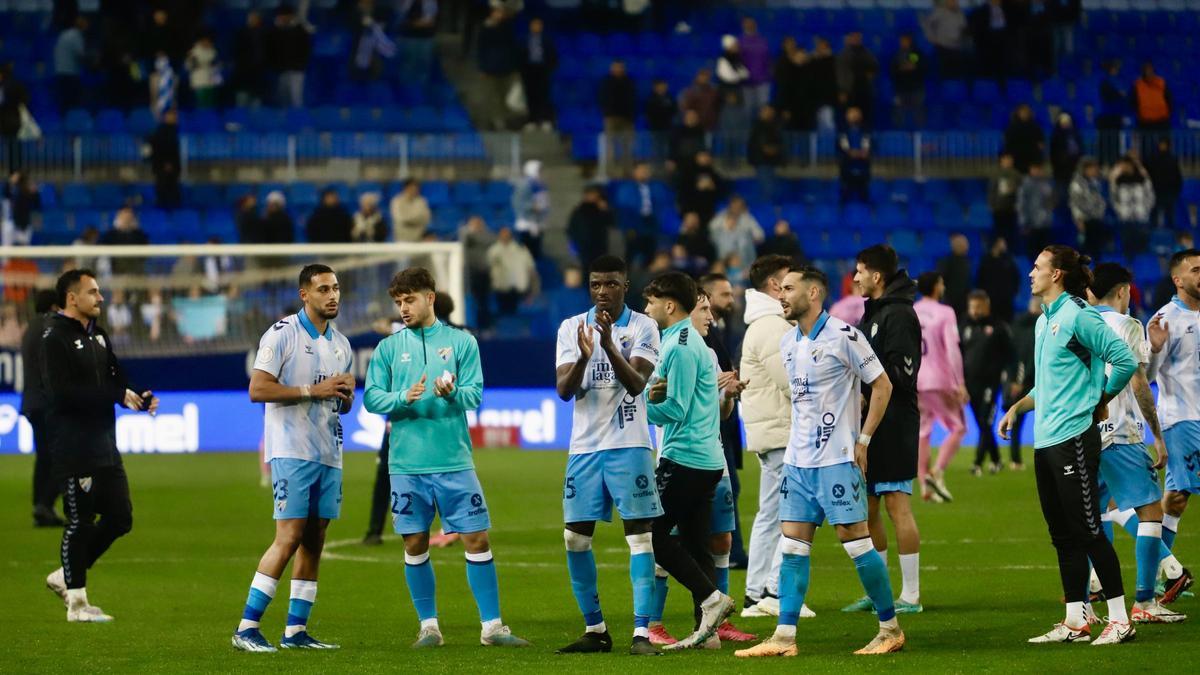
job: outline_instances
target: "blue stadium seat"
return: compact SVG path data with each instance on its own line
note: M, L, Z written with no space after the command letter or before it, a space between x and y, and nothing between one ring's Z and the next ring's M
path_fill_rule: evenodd
M120 207L124 204L125 198L121 186L110 183L98 183L93 185L92 192L92 205L101 208L111 209Z
M126 121L126 128L129 133L138 136L148 136L157 127L157 122L150 111L145 108L136 108L131 110Z
M206 238L204 231L201 227L199 213L192 209L177 209L170 214L171 230L171 236L178 241L186 241L200 243Z
M306 182L298 182L293 184L287 189L288 203L290 207L307 211L316 206L320 198L317 188L314 184Z
M92 117L88 111L81 109L73 109L68 111L63 121L63 128L65 132L75 135L91 134L94 127Z
M428 181L421 184L421 193L425 197L431 208L438 207L450 204L450 193L448 184L443 181Z
M126 129L125 117L120 111L112 109L106 109L98 112L95 121L95 129L98 133L107 134L121 134L125 133Z
M62 187L61 201L64 208L73 210L78 209L93 208L93 201L91 191L87 185L72 183L68 183Z

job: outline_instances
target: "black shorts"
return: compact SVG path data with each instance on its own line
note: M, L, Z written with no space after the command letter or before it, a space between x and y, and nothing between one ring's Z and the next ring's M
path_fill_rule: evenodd
M1100 518L1103 512L1099 500L1100 492L1098 484L1101 443L1099 430L1091 425L1088 430L1077 436L1055 445L1035 450L1035 475L1041 507L1052 541L1056 547L1086 546L1097 537L1103 537Z

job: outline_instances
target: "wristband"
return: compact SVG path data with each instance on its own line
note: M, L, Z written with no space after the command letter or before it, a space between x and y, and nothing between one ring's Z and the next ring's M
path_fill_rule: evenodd
M856 442L861 445L867 446L871 443L872 437L871 435L864 433L860 433Z
M306 384L300 386L300 395L301 399L307 400L312 398L311 393L311 386Z

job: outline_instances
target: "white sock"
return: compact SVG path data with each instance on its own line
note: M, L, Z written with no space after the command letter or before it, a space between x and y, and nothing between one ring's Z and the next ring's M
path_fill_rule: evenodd
M427 629L431 629L440 632L440 627L437 618L430 618L421 621L420 626L421 630Z
M1084 608L1085 602L1068 602L1066 605L1066 615L1063 623L1069 627L1074 628L1081 628L1087 625L1087 620Z
M483 635L488 635L498 630L503 627L502 619L498 618L481 623L481 631Z
M318 582L314 580L296 579L292 579L290 583L290 599L301 600L311 603L315 603L318 587ZM298 633L306 631L306 624L285 625L285 637L292 637Z
M1111 510L1106 513L1110 516L1110 521L1123 528L1130 518L1136 515L1136 511L1133 509L1128 509L1124 510Z
M899 561L902 573L902 591L900 597L902 601L913 604L918 604L920 599L919 576L919 553L899 554Z
M1119 597L1107 599L1108 613L1109 621L1113 621L1129 623L1129 619L1124 601L1124 596L1117 596Z
M594 625L590 625L586 627L585 632L594 633L603 633L607 631L606 622L602 621L598 624Z
M86 588L80 588L76 589L67 589L66 593L69 607L79 607L86 606L89 604L86 592Z
M1162 522L1163 527L1177 533L1179 527L1180 517L1168 514L1164 514Z
M256 589L268 597L273 599L277 589L278 579L256 571L251 583L251 588ZM261 622L244 618L240 620L237 633L251 628L259 628Z
M895 615L892 618L886 621L880 621L879 624L881 628L892 629L894 630L899 628L898 621Z
M1163 558L1160 564L1160 568L1168 578L1173 579L1179 577L1183 571L1182 565L1173 554Z
M649 627L636 627L633 633L634 637L638 637L649 638Z
M730 563L730 553L718 554L713 553L711 556L714 562L714 566L718 569L728 568Z
M796 625L779 624L777 625L774 633L774 637L789 640L794 640L796 633Z

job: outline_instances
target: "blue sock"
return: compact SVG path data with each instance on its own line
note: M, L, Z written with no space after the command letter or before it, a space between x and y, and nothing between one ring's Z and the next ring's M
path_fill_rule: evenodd
M1114 542L1114 528L1111 520L1106 519L1102 519L1101 523L1103 531L1110 544Z
M1137 578L1135 600L1140 603L1153 599L1160 558L1162 528L1160 523L1153 522L1139 524L1135 547L1137 570Z
M779 591L780 611L777 625L796 626L805 599L809 583L811 545L805 542L785 537L779 577Z
M713 554L716 576L716 585L718 589L722 594L729 595L729 561L730 555L726 553L724 554Z
M435 594L436 586L435 578L428 552L417 556L411 556L405 553L405 577L412 601L419 619L423 621L437 618Z
M599 602L597 583L597 570L594 555L590 547L583 551L567 551L567 561L572 590L580 610L583 615L587 626L598 625L604 621Z
M655 565L652 544L652 535L648 533L633 535L627 535L626 539L631 551L630 572L633 594L635 629L648 627L652 614L656 608L656 594Z
M652 610L649 617L652 622L661 622L665 611L665 605L667 600L669 585L667 576L655 576L654 581L654 594Z
M500 618L498 579L495 565L491 550L480 553L466 553L467 576L470 587L478 608L481 622L486 623Z
M261 573L256 572L251 585L243 613L241 630L242 627L257 627L260 620L272 599L276 589L277 579Z
M312 580L292 579L291 588L285 635L289 637L305 629L316 597L317 589L317 581Z
M887 622L895 617L894 601L889 577L882 558L872 545L870 537L843 543L844 548L854 561L859 578L873 604L880 622Z

